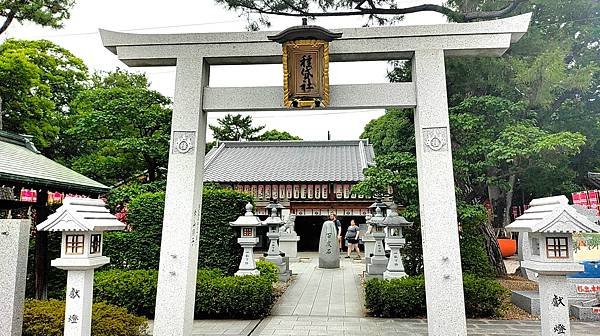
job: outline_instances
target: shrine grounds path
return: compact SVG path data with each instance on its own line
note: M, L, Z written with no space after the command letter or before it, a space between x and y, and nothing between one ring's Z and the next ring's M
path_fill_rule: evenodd
M427 335L427 321L423 319L388 319L364 317L364 295L360 282L360 275L365 267L362 262L341 258L341 268L336 270L318 269L318 253L300 253L301 261L291 263L290 267L296 275L294 281L275 305L270 316L262 320L199 320L194 322L193 335L238 335L251 336L274 335L306 335L357 336L362 335L385 336L416 336ZM540 321L498 320L467 320L468 336L533 336L540 335ZM572 336L600 336L600 322L577 322L571 321Z

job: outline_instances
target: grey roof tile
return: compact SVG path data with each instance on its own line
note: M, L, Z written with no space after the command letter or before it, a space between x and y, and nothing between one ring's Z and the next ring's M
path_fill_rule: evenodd
M65 188L83 191L104 192L109 190L108 187L47 158L35 150L35 148L23 138L19 136L5 132L0 131L0 180L6 180L16 182L30 181L32 183L55 188Z
M206 155L204 180L212 182L335 182L347 182L360 181L364 179L363 170L374 158L372 146L365 140L348 140L344 141L276 141L222 142Z

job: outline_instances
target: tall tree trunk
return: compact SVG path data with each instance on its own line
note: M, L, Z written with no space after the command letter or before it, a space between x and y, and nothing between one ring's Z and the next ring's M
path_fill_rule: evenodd
M488 184L488 195L491 203L492 209L492 227L497 229L498 228L503 228L504 218L504 213L506 198L506 193L497 186Z
M516 176L517 175L513 174L509 176L509 189L505 194L505 205L503 219L503 225L501 226L505 227L510 224L510 216L513 196L515 183L516 179Z
M494 229L488 222L484 222L480 227L480 229L485 239L485 245L488 257L489 260L497 276L501 277L505 277L507 274L507 272L499 246Z

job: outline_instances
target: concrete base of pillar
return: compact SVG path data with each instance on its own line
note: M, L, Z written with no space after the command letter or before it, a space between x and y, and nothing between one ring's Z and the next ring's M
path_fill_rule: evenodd
M404 272L397 272L385 271L383 274L383 279L394 279L407 277L407 274Z
M239 270L233 275L237 276L254 275L260 275L260 272L256 269L252 270Z
M297 234L282 233L279 239L279 245L280 251L284 252L287 257L293 258L297 258L297 246L299 239L300 241L300 236L295 235Z
M382 258L372 257L370 261L372 261L368 265L367 273L370 275L374 275L383 276L383 275L387 268L388 259L384 257Z

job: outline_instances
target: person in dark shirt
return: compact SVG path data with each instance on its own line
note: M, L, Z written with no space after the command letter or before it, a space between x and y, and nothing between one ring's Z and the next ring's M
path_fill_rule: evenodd
M351 220L351 224L348 228L345 235L345 238L348 242L347 254L346 258L351 258L351 253L353 249L356 251L359 259L363 259L360 253L359 244L359 228L356 224L355 220Z

